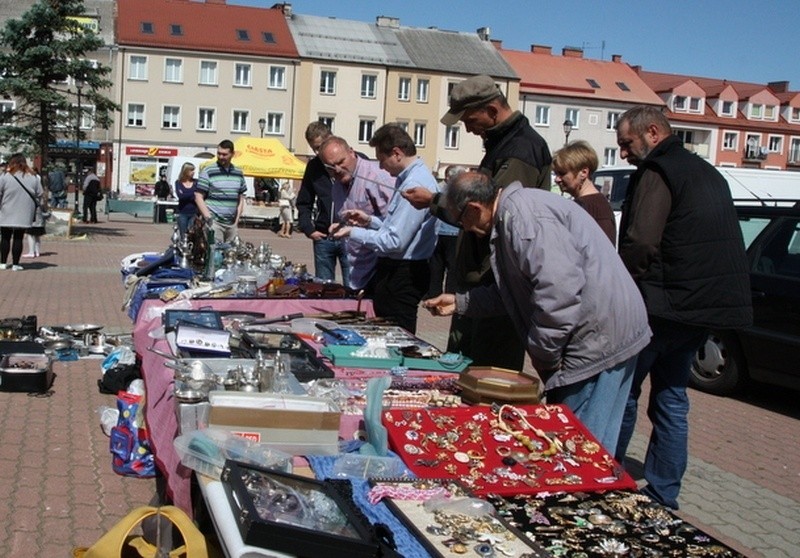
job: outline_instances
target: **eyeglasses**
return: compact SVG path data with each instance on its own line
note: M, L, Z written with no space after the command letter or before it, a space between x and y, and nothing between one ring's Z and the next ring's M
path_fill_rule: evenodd
M469 207L469 203L465 203L465 204L461 211L460 212L456 221L457 226L464 228L463 227L463 219L466 212Z

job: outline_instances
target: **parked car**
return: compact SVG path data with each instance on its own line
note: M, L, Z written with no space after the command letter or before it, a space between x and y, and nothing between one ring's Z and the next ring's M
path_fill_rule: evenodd
M748 256L755 323L751 327L730 331L712 331L708 339L695 358L690 379L691 385L704 391L722 395L733 393L749 379L795 390L800 390L800 276L800 201L782 202L771 200L768 205L742 205L739 201L736 206Z

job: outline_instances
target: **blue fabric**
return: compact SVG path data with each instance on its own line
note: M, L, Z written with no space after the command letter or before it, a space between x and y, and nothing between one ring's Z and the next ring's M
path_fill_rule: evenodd
M686 469L688 460L688 422L689 400L686 392L692 359L706 337L706 330L672 322L654 319L650 325L653 335L649 344L639 355L629 397L626 406L616 451L616 459L622 464L636 424L638 401L644 379L650 374L651 386L647 412L653 427L648 445L644 466L644 476L648 484L642 491L660 503L674 509L679 509L677 500L680 490L682 477Z
M374 505L369 502L367 498L370 488L369 481L362 479L350 479L353 486L353 498L356 504L373 525L380 523L386 525L393 536L399 554L406 558L428 558L430 555L399 519L394 515L384 502ZM329 478L332 473L334 462L340 456L306 456L317 479L323 480ZM351 441L343 450L355 451L363 443L358 441Z
M612 452L616 449L621 424L632 382L637 358L633 357L585 381L547 391L547 403L560 403L569 407L577 417L607 451Z

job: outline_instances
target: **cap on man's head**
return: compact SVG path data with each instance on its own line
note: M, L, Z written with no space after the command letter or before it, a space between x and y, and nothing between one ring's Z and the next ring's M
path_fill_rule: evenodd
M467 79L454 86L450 94L449 101L450 110L440 119L441 123L448 126L452 126L459 122L463 114L467 109L481 106L486 103L502 95L501 91L496 85L493 79L487 75L478 75Z

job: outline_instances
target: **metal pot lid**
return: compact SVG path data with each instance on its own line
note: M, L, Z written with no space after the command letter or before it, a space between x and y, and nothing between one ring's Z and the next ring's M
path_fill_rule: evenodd
M207 399L207 396L199 390L185 389L176 390L174 394L179 403L199 403Z
M104 326L100 325L92 324L68 324L63 326L63 330L71 333L76 335L85 333L96 332L102 330Z

